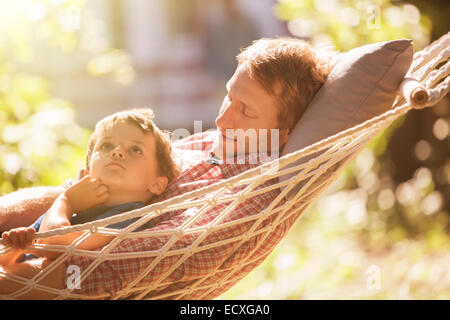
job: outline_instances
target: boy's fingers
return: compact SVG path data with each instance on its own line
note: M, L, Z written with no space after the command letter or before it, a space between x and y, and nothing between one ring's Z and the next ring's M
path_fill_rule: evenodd
M11 237L11 233L9 232L8 232L5 239L6 239L7 242L9 246L15 248L16 246L15 242L14 241L14 237Z
M19 234L14 230L13 230L9 232L9 237L11 246L15 248L20 248L20 234Z
M11 230L2 234L2 238L4 239L6 245L7 245L14 248L21 249L25 249L32 244L33 239L35 232L36 231L32 228L27 227L29 228L19 228L16 230Z
M84 177L80 179L80 181L87 182L93 182L93 180L94 180L91 176L88 175L84 176Z
M27 233L25 232L19 232L18 235L18 247L21 249L25 249L27 245Z
M62 187L66 189L67 189L74 183L72 179L68 179L63 183Z
M29 228L26 233L26 239L27 247L30 246L33 242L33 238L36 232L34 228Z
M89 181L88 182L90 186L94 188L98 188L101 184L99 179L98 178L94 178L90 176L85 176L90 178L88 178Z
M11 244L9 236L9 232L6 231L2 233L2 238L4 241L4 242L7 246L11 246Z
M79 180L86 176L87 174L87 170L83 169L82 169L78 171L77 178L75 179Z
M72 186L76 185L80 185L90 183L90 176L86 176L84 177L79 180L75 181L72 185Z

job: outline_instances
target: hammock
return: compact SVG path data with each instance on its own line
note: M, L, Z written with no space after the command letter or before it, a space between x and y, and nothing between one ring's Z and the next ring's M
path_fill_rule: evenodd
M199 299L219 296L239 280L234 277L237 273L246 275L264 260L270 252L260 252L261 244L268 239L275 229L288 221L290 227L301 215L338 176L345 166L379 133L395 120L413 108L418 109L434 105L450 91L450 63L448 63L450 50L450 33L415 54L411 68L400 87L400 93L390 110L365 122L297 151L221 182L155 204L106 219L36 234L36 239L78 231L85 232L69 246L34 244L33 249L59 252L63 253L31 279L0 271L0 276L21 284L23 288L2 298L13 299L35 288L55 294L57 299L129 298L136 299ZM90 266L81 272L81 282L101 263L109 259L127 259L139 257L153 257L152 261L141 274L113 296L87 296L79 294L73 289L54 289L39 283L69 257L76 254L95 258ZM213 272L188 282L168 283L165 279L193 254L233 242L237 243L235 251L254 237L258 237L258 243L241 253L238 263L233 263L233 259ZM192 207L201 207L199 211L175 230L132 232L137 228L153 218L174 210L185 210ZM275 189L282 190L264 211L241 219L223 222L238 204L254 196ZM138 237L164 237L168 239L160 250L142 252L110 253L121 241ZM251 223L243 234L212 243L203 241L213 232L235 225ZM77 250L79 244L94 234L114 235L114 239L100 251ZM177 260L163 275L143 288L140 282L156 265L168 256L176 256ZM205 211L220 203L227 203L226 207L211 223L198 227L191 227ZM197 235L192 244L185 248L175 248L174 245L183 235ZM140 218L123 230L110 229L105 226L132 218ZM286 181L268 185L265 182L295 172L294 176ZM230 195L227 191L234 188L240 188L240 192ZM0 245L0 254L7 252L9 248ZM309 159L302 163L292 166L298 159ZM300 185L294 194L289 192Z

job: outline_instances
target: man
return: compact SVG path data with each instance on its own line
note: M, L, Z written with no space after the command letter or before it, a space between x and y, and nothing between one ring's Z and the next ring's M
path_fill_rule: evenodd
M216 121L217 131L193 135L174 144L175 155L183 161L181 174L160 199L164 200L231 177L261 164L261 154L266 154L265 160L274 159L287 141L289 134L328 75L329 69L328 62L322 59L305 43L295 39L260 39L238 55L238 68L227 84L227 93ZM146 267L154 261L154 257L113 260L102 262L82 282L79 289L72 292L104 299L111 295L127 297L143 295L147 298L164 296L170 299L170 292L187 287L198 279L202 279L202 285L216 281L221 277L216 272L237 262L251 252L255 245L260 245L258 252L244 268L216 290L197 289L182 296L183 299L210 298L218 296L261 262L281 239L297 217L292 217L273 230L270 236L261 243L259 236L238 248L234 241L215 249L204 250L191 255L173 271L171 267L177 263L179 256L168 256L154 266L150 272L141 277ZM26 224L45 211L60 192L60 188L37 189L40 193L33 194L33 190L24 190L0 199L0 222L3 229L18 225L18 216ZM280 190L271 190L248 199L239 204L221 223L228 222L256 214L265 209L278 194ZM44 280L45 284L58 288L65 288L68 266L75 265L85 271L94 259L84 256L72 256ZM110 253L141 252L161 249L169 237L128 239L123 241ZM154 231L172 230L181 225L201 208L168 212L152 221ZM206 244L224 240L230 237L244 234L252 225L251 220L248 224L223 228L215 231L201 243ZM5 271L31 277L50 262L42 259L28 263L19 263L5 268ZM192 227L205 225L213 220L227 207L227 203L221 203L204 212ZM172 248L185 248L195 241L196 235L188 234L179 239ZM133 291L128 285L138 281L138 287L145 287L154 283L167 283L155 287L150 291ZM39 292L36 288L19 298L48 298L51 294ZM0 283L0 295L21 287L10 282ZM276 181L269 181L259 187L264 187ZM263 225L271 223L269 218Z

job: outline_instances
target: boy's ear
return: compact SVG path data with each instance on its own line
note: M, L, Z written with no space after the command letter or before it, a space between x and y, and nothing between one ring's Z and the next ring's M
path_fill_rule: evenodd
M155 181L153 181L149 187L149 191L153 194L156 195L160 195L164 192L167 187L168 183L168 178L164 176L158 176Z

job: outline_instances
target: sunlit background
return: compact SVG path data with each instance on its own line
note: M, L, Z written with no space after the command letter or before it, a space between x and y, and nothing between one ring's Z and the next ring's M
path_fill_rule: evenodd
M307 40L316 48L344 51L367 43L402 38L412 38L417 51L449 31L450 3L445 0L419 1L355 0L91 0L0 0L0 195L25 187L40 185L56 185L73 176L83 165L87 140L95 123L105 115L128 108L148 106L154 109L159 127L170 130L185 128L193 132L194 121L202 121L203 131L212 128L225 90L225 83L234 71L236 54L253 40L263 37L294 36ZM288 235L267 260L221 298L232 299L450 299L450 252L449 248L450 188L450 104L447 96L435 107L410 113L397 121L374 140L327 191L294 226Z

